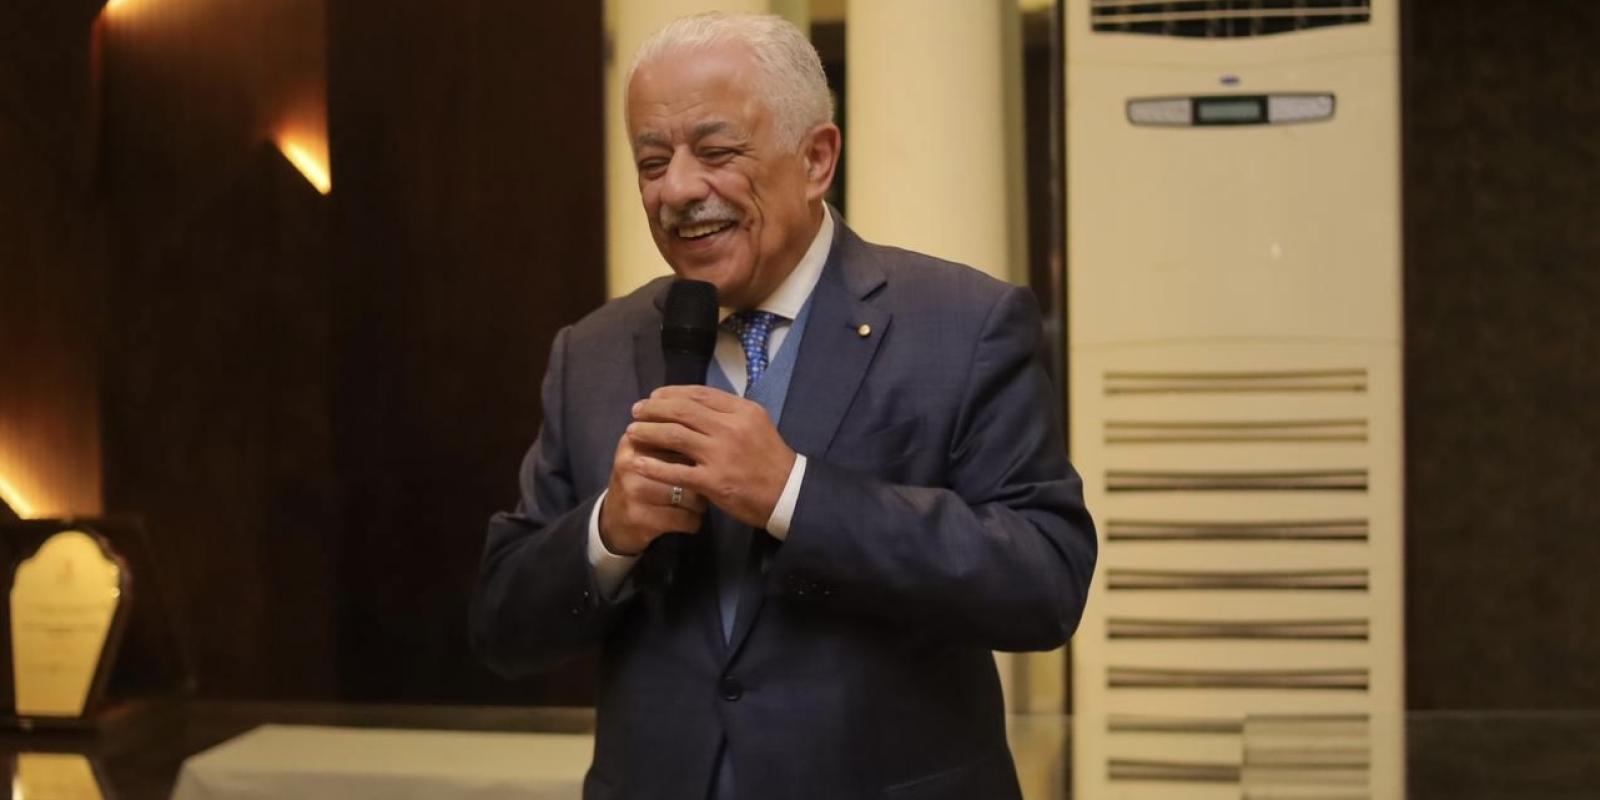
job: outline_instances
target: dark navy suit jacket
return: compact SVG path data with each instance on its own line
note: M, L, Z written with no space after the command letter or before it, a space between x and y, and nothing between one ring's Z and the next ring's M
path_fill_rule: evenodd
M1077 626L1093 569L1097 545L1077 476L1065 457L1054 396L1041 360L1042 330L1032 294L966 267L863 241L841 223L818 284L779 431L809 461L788 536L782 544L758 531L731 641L719 629L716 585L704 547L688 547L670 586L609 601L598 592L587 557L589 519L634 403L662 381L659 329L665 278L608 304L556 336L543 387L544 427L523 464L519 508L492 518L470 623L475 646L491 666L508 676L527 675L587 647L602 649L597 738L585 798L705 798L717 750L725 734L742 796L765 799L934 798L994 800L1019 796L992 650L1044 650L1062 645Z

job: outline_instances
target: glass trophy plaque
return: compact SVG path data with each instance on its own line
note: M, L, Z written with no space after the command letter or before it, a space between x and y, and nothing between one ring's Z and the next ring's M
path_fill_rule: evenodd
M33 555L16 564L9 597L12 672L15 712L18 719L61 720L80 719L91 713L100 697L118 643L129 575L125 565L109 548L104 538L70 528L50 535Z
M29 800L107 800L100 777L93 761L87 756L74 753L18 753L14 758L11 781L11 797Z

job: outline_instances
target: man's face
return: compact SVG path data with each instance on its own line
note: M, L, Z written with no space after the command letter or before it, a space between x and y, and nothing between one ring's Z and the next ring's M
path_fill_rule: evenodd
M689 50L670 51L637 68L628 90L629 126L642 200L657 247L678 276L714 283L722 306L748 309L766 298L792 270L810 243L820 217L808 176L806 158L789 142L778 141L770 110L758 90L755 59L745 45L729 44Z

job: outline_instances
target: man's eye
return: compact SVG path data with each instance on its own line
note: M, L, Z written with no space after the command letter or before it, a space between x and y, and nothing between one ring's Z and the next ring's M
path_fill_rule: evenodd
M701 151L701 158L708 161L722 161L727 159L734 155L734 150L727 148L709 148Z
M640 161L637 166L638 170L641 174L652 174L657 173L664 169L667 163L665 159L648 159Z

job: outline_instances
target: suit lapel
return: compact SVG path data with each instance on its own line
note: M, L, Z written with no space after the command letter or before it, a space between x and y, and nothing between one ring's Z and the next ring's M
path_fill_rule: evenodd
M810 318L795 367L779 431L794 450L813 458L825 455L889 327L891 315L867 300L886 281L881 268L863 242L841 224L834 248L816 288Z
M723 661L725 667L736 656L748 636L761 609L765 595L765 575L772 553L778 545L778 541L763 530L746 530L751 538L744 568L740 576L740 597L737 609L734 628L728 642Z
M644 398L663 384L665 374L664 359L661 348L661 312L668 282L663 282L661 289L656 292L653 303L657 313L653 315L646 315L634 332L634 356L639 398Z
M778 427L786 443L798 453L817 458L824 456L861 384L890 324L891 314L871 304L868 299L885 283L885 276L870 250L841 222L837 225L834 244L812 298L812 307ZM765 598L765 571L777 541L763 531L754 532L734 628L725 663L735 657L753 626Z

